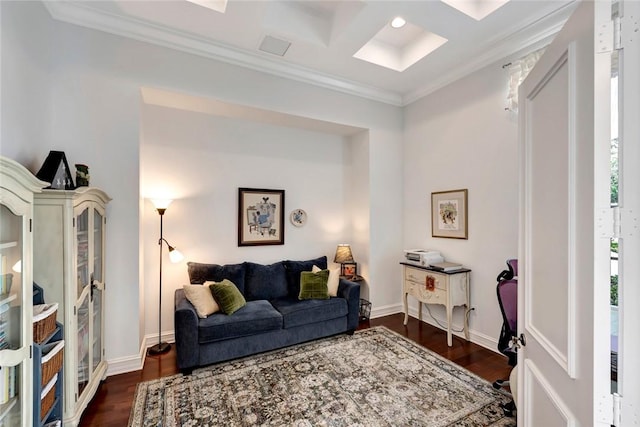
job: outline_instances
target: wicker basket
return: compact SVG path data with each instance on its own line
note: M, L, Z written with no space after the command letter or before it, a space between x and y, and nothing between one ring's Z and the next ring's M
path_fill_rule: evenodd
M56 329L56 320L58 305L59 304L56 303L52 304L43 304L34 306L33 329L33 338L35 342L39 344L45 341Z
M41 359L42 371L41 369L42 377L41 386L44 387L58 372L61 368L63 363L64 345L64 341L61 340L46 346L45 348L47 352Z
M58 378L56 374L47 385L43 390L41 396L41 402L40 413L43 420L47 413L51 409L55 401L55 395L57 383Z
M360 321L364 321L369 320L370 316L371 308L372 303L364 299L360 299L359 306L359 319Z

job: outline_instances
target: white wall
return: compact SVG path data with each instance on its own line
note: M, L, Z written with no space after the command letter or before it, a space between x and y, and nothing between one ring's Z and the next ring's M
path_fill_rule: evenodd
M163 333L168 334L173 330L173 292L188 282L186 261L223 264L249 261L267 264L285 259L303 260L326 255L331 265L337 244L344 241L351 242L353 238L346 190L353 161L349 138L335 135L155 106L144 105L142 114L141 171L142 197L175 198L164 216L164 236L171 244L178 247L185 256L185 262L177 264L166 263L166 246L163 267ZM285 246L237 247L238 187L285 189ZM145 274L146 292L145 301L146 335L157 334L159 216L151 203L146 201L144 221ZM296 208L303 208L309 217L305 227L295 227L289 221L289 213ZM367 264L365 256L357 259Z
M369 285L381 291L372 298L378 305L394 305L397 300L397 255L402 247L402 109L288 80L227 64L51 20L46 15L41 3L28 2L2 3L2 35L10 34L16 39L15 49L2 50L2 67L15 60L18 73L22 66L33 68L27 77L10 83L16 86L8 93L3 89L7 83L3 74L2 110L3 132L8 118L21 116L15 109L25 104L30 116L15 122L10 134L23 136L2 141L2 153L16 158L33 169L41 164L50 148L65 151L70 162L89 164L92 185L102 187L113 199L108 208L107 239L106 356L111 365L110 373L139 368L143 333L150 327L141 322L145 287L154 286L141 283L141 278L152 277L157 267L152 265L150 273L140 271L144 243L157 237L157 218L148 218L145 206L140 204L140 187L141 87L163 88L296 115L368 129L369 159L359 159L368 165L367 181L371 199L369 209L370 272ZM186 214L177 202L168 215L167 222ZM47 125L43 131L31 133L30 126ZM305 247L285 246L284 251L304 251ZM265 259L285 258L272 251ZM53 54L33 60L47 50ZM30 87L33 83L38 89L35 94ZM179 225L170 222L172 230Z
M47 12L38 4L27 4L18 10L9 10L10 5L5 2L0 2L1 29L0 48L1 57L0 62L0 112L0 153L19 162L32 169L40 167L50 149L56 149L45 142L48 131L48 114L50 94L50 72L51 50L48 35L52 24ZM34 159L30 147L40 146L41 158ZM30 22L29 31L11 24L26 21Z
M471 305L476 308L470 317L472 340L495 349L502 322L495 290L497 274L506 268L505 259L517 257L518 213L517 124L516 115L504 110L508 75L501 67L502 62L491 65L438 91L405 108L405 140L404 245L408 248L425 248L439 250L447 260L459 262L471 269ZM430 214L431 192L457 189L468 188L468 240L431 238ZM431 312L445 325L447 317L439 307L433 307ZM462 309L454 317L454 327L459 329L462 324Z

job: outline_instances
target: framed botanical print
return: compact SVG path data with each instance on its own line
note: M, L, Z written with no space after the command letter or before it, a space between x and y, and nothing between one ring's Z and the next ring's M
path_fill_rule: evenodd
M438 237L462 239L468 239L468 224L467 189L445 191L431 193L431 207L432 237Z
M239 188L238 201L238 246L277 245L284 245L284 212L285 190L277 190L246 188Z

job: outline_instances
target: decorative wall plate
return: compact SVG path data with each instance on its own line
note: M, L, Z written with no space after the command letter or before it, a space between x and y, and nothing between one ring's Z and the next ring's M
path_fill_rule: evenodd
M302 226L306 223L307 219L307 215L305 211L301 209L296 209L291 212L290 216L290 220L293 225L297 227L301 227Z

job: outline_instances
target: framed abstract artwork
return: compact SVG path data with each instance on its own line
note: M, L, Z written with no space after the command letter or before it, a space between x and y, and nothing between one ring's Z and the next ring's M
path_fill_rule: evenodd
M238 246L279 245L284 245L284 216L285 190L277 190L246 188L239 188L238 199Z
M431 207L432 237L438 237L462 239L468 239L468 224L467 189L445 191L431 193Z

